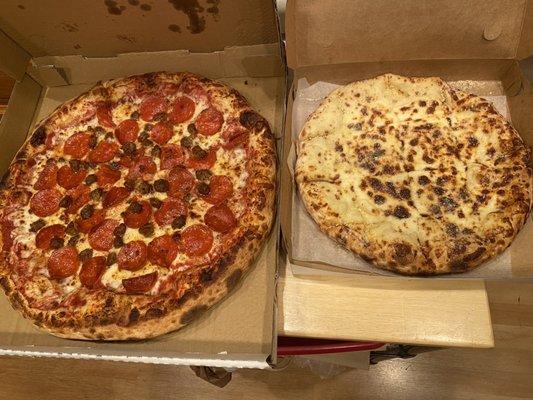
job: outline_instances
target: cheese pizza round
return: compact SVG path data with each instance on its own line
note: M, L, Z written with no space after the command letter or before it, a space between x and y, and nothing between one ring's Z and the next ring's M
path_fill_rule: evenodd
M531 202L531 171L528 166L529 150L511 124L485 99L453 88L439 78L411 78L388 74L352 83L333 91L309 117L299 135L295 176L301 198L307 210L322 231L365 260L381 268L408 275L430 275L468 271L501 252L509 246L527 219Z
M115 340L144 339L178 329L197 317L233 289L249 268L271 229L274 213L276 162L275 141L268 124L237 91L221 83L189 73L166 73L160 72L102 82L75 99L63 104L37 126L11 164L0 189L0 282L13 306L36 325L57 336L79 339Z

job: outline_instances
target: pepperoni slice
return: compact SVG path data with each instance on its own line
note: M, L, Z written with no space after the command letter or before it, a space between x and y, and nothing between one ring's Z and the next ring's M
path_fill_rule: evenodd
M61 195L59 191L55 189L45 189L39 191L31 198L30 205L30 210L36 215L40 217L45 217L51 215L55 213L59 210L59 203L61 199Z
M172 104L171 109L169 115L169 119L171 123L176 124L182 123L188 120L193 116L195 109L195 102L188 97L182 96L175 100Z
M201 224L196 224L190 226L183 231L181 237L181 242L185 253L189 256L200 256L206 254L211 249L213 242L213 234L210 228Z
M67 194L72 199L72 203L67 209L67 213L75 213L90 200L90 191L87 186L82 184L75 188L68 191Z
M166 83L161 83L159 89L162 94L166 96L171 96L175 94L179 91L179 85L174 83L168 82L164 82Z
M96 210L91 217L85 219L79 218L76 222L77 226L80 231L84 233L88 233L95 227L101 223L105 218L105 214L104 210Z
M220 131L224 120L222 113L217 110L213 107L203 110L198 116L195 122L195 125L198 133L203 135L210 136L215 134Z
M245 145L249 139L249 135L248 130L241 126L236 124L231 124L222 134L224 141L222 147L226 149L231 149Z
M39 175L34 187L36 190L50 189L54 188L57 183L57 174L58 168L55 162L50 162L45 165L43 169Z
M102 163L107 162L113 159L117 155L119 150L119 144L113 141L109 141L101 141L95 148L89 152L89 161L96 163Z
M71 276L75 274L78 268L79 264L78 258L78 254L75 247L67 246L56 250L52 252L49 259L47 263L47 267L49 274L52 279L63 279L67 277Z
M129 168L134 164L134 161L132 156L126 155L124 155L120 157L119 164L124 167Z
M208 96L207 91L199 84L195 78L186 78L180 86L180 90L191 97L196 100L207 100Z
M120 171L113 169L108 165L104 164L99 167L96 173L97 178L97 182L99 186L103 186L110 185L114 183L120 179L121 175Z
M234 137L227 142L222 145L223 148L226 149L230 150L239 147L243 147L248 143L249 137L248 133L246 132Z
M166 111L167 105L165 99L156 96L152 96L145 99L141 104L139 110L141 118L146 121L152 121L155 115Z
M141 269L146 263L147 259L147 247L143 240L135 240L127 243L122 247L117 256L118 264L119 269L134 271Z
M168 179L169 183L169 192L168 192L170 196L182 198L190 192L194 186L195 182L194 176L186 169L182 167L174 167L169 173Z
M203 196L203 199L207 202L213 204L217 204L221 203L233 195L233 184L230 178L224 175L216 175L211 178L209 187L210 187L209 195Z
M114 207L115 206L122 203L130 195L130 191L123 187L113 187L106 193L103 199L102 203L104 208Z
M206 213L204 217L204 223L212 229L217 232L225 233L233 229L237 225L237 221L231 209L225 204L212 206Z
M185 158L185 153L184 149L180 146L175 144L168 144L161 147L160 164L160 170L170 169L178 165L184 164Z
M139 125L137 121L132 119L128 119L121 122L115 130L115 135L118 141L122 144L129 142L133 142L137 139L139 132Z
M127 177L129 179L136 179L141 178L145 180L151 179L152 175L157 171L157 167L155 163L151 157L143 155L137 159L129 169Z
M227 120L226 126L224 130L221 134L221 137L227 142L231 140L231 139L240 135L249 131L239 123L237 119L230 119L232 120Z
M212 148L207 152L207 155L202 158L196 158L193 156L189 157L186 163L187 168L200 169L209 169L213 167L215 163L217 158L216 153L216 149Z
M50 242L54 237L61 238L65 237L65 227L59 224L55 224L43 228L37 233L35 241L36 247L40 249L47 250L50 248Z
M163 122L158 122L160 123L155 124L150 132L150 135L153 141L160 145L164 145L166 143L171 139L173 135L173 131L171 126L167 123Z
M121 280L122 283L127 294L142 294L152 289L155 284L157 280L157 272L154 272L136 277Z
M172 198L168 198L164 200L161 206L154 214L154 218L157 224L160 226L170 225L174 220L176 218L180 216L186 216L188 211L187 206L185 202L179 199Z
M77 171L75 171L68 165L64 165L57 171L57 183L66 189L71 189L78 186L84 179L87 174L87 172L84 168Z
M114 233L113 232L116 227L121 223L113 219L105 219L97 226L92 229L88 237L89 243L94 250L98 250L105 251L110 250L113 246Z
M82 285L88 288L93 289L97 288L101 285L100 279L106 269L106 258L102 256L96 256L98 257L93 257L83 263L82 267L79 274L79 278Z
M82 159L86 155L90 148L91 135L86 132L78 132L70 136L65 142L63 148L63 152L68 155L74 158L78 159Z
M109 128L113 128L115 125L113 121L111 110L111 105L109 104L103 104L99 106L98 105L96 112L97 117L99 124L105 127Z
M124 215L124 222L128 227L137 229L139 228L148 222L151 216L151 208L150 204L146 201L142 201L138 203L142 206L141 207L140 211L136 213L128 209L126 211Z
M170 267L178 252L178 244L174 241L170 235L164 235L156 238L151 241L148 246L148 257L151 263L159 266L166 267Z

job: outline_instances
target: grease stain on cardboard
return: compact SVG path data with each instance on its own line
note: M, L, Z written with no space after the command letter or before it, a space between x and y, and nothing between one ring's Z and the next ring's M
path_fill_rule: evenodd
M206 9L199 4L198 0L168 0L176 10L184 13L188 17L189 23L186 28L193 34L199 33L205 30L206 22L205 18L202 14L205 12L212 15L215 21L218 21L219 10L218 7L220 0L207 0L207 2L210 6Z
M77 32L79 31L79 27L78 24L74 23L61 22L60 27L63 31L72 33L73 32Z
M178 25L174 24L172 24L168 26L168 29L173 32L181 33L181 29Z
M193 34L197 34L204 31L206 26L206 19L204 14L211 15L214 21L219 21L219 8L220 0L206 0L206 7L202 6L198 0L168 0L175 10L186 15L188 19L188 24L186 27L189 32ZM127 7L118 3L116 0L103 0L109 14L116 15L120 15L125 11ZM145 3L140 4L140 0L126 0L128 4L135 7L139 6L142 11L152 11L152 5ZM171 32L181 33L182 29L178 24L169 24L168 28Z
M118 5L117 1L113 0L104 0L104 4L106 5L108 13L114 15L121 15L122 13L126 8L126 7L122 5Z
M134 36L129 35L119 34L120 35L116 35L117 39L130 43L136 43L136 40Z
M135 6L139 6L141 10L146 11L150 11L152 8L153 7L149 4L144 3L142 4L141 5L140 0L127 0L130 5Z

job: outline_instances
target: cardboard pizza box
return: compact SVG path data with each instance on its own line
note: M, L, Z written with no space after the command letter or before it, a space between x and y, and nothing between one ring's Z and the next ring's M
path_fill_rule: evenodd
M285 103L285 68L280 49L276 10L272 0L242 0L227 2L204 0L197 2L135 2L123 0L112 2L82 0L65 6L63 1L49 1L45 6L38 0L3 1L0 19L0 68L17 80L6 112L0 124L0 172L4 172L14 155L36 123L63 102L87 90L98 81L153 71L190 71L226 82L241 92L256 110L268 120L275 133L280 137ZM0 354L10 355L100 359L154 363L265 368L275 361L275 296L278 230L276 226L251 271L231 295L200 318L180 331L150 340L135 342L92 342L61 339L39 331L10 307L5 296L0 295Z
M506 1L494 0L465 2L460 0L441 1L437 0L392 2L384 0L292 0L287 3L285 19L287 64L294 77L292 85L289 89L282 165L281 204L280 215L283 239L292 264L320 270L325 274L332 270L371 275L394 275L373 267L339 246L320 231L300 201L292 174L296 157L293 143L306 116L315 109L326 95L339 85L388 73L410 76L438 76L462 89L488 98L510 120L530 147L533 143L533 90L522 68L533 54L533 1ZM510 279L533 277L533 222L530 215L526 224L509 249L500 256L468 273L443 276L437 279L462 278ZM300 268L292 272L305 275L308 268Z

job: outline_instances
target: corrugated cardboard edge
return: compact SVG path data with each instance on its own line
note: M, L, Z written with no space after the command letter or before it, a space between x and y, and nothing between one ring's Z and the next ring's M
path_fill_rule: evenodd
M189 356L180 358L168 357L158 357L114 355L103 355L84 353L77 353L59 352L51 350L34 351L11 349L0 349L0 355L7 356L36 357L58 358L65 359L72 359L95 360L153 364L207 366L215 366L225 368L244 368L267 369L271 367L267 361L263 362L255 360L235 359L237 360L209 358L193 358Z
M185 70L214 78L220 77L219 71L224 71L222 75L227 78L231 77L248 76L257 77L280 76L283 72L284 67L281 59L273 58L272 54L279 49L279 43L273 43L236 47L228 47L221 51L210 53L192 53L186 50L165 51L137 53L122 53L115 57L91 58L78 55L68 56L52 56L33 58L26 72L43 86L60 86L74 84L85 84L97 82L103 80L145 73L150 70L152 64L157 63L159 70L175 71L175 65L180 65L181 70ZM110 76L109 69L117 71Z

